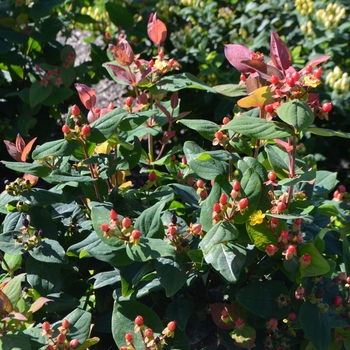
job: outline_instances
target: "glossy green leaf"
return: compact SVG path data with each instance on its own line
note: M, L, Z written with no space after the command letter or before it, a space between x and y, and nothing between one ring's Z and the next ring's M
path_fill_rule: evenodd
M44 177L48 176L51 172L51 168L47 166L35 163L31 164L32 163L18 162L1 161L6 167L12 170L23 173L26 173L40 177Z
M94 285L94 289L98 289L103 287L106 286L112 286L121 280L119 271L117 270L112 270L114 271L110 271L102 272L97 274L90 278L95 280Z
M313 344L318 350L327 350L330 342L330 327L329 312L321 312L321 311L317 304L313 304L309 301L305 301L302 305L300 309L299 316L299 321L302 328L306 335Z
M164 229L163 224L161 218L161 213L165 205L165 201L160 201L151 207L143 211L137 219L135 223L135 228L141 231L142 236L150 238L157 238L162 239L164 236Z
M121 27L126 30L130 30L131 28L134 24L134 20L132 15L129 11L127 7L120 4L111 2L107 2L105 6L108 13L110 19L112 23L114 23L116 27Z
M14 235L20 236L22 234L21 231L7 231L7 232L0 234L0 250L9 254L16 255L20 255L26 252L23 245L16 242L17 241L13 238L13 234Z
M11 302L13 308L15 308L22 295L22 284L24 277L26 274L25 272L14 277L9 281L8 282L2 290L3 294L4 292Z
M265 251L266 246L270 244L277 246L277 239L276 235L269 230L264 224L260 224L252 226L247 223L246 227L247 231L248 234L251 240L258 249L262 251Z
M199 134L208 140L212 141L215 137L215 133L219 130L219 126L215 123L211 121L197 119L199 120L193 119L194 120L187 119L183 119L178 121L178 123L180 123L184 125L190 129L197 131Z
M178 259L175 260L167 258L159 258L155 260L155 266L160 283L164 287L165 291L167 297L171 297L185 284L187 277L186 270L187 272L187 263Z
M45 157L54 156L70 156L81 144L79 141L75 140L68 141L64 139L47 142L42 145L36 147L32 154L32 159L37 160L44 159Z
M204 254L205 261L213 266L228 282L232 283L236 283L245 264L246 258L246 251L243 246L237 244L227 243L219 243L210 248L209 254Z
M49 97L52 92L53 88L51 84L47 86L41 84L41 82L37 81L31 85L29 94L29 98L30 106L33 107L41 103L48 97Z
M278 138L284 138L292 135L294 133L290 129L285 126L285 124L279 122L269 121L265 119L257 118L249 116L243 115L233 119L227 124L222 127L221 130L230 130L252 138L267 140Z
M280 306L277 299L282 296L289 297L289 291L283 283L275 281L261 281L259 282L253 282L239 290L236 294L237 301L254 314L266 319L274 317L278 319L286 318L292 307L289 304Z
M314 114L310 107L306 103L296 99L295 100L282 104L277 110L278 115L282 121L288 124L293 126L296 132L299 133L305 131L308 127L308 126L312 124L314 120Z
M343 132L341 131L337 131L325 128L310 127L312 128L308 128L307 131L313 134L326 137L331 137L335 136L349 139L350 137L350 133Z
M216 91L218 93L228 97L236 97L243 96L247 94L246 90L244 86L240 86L237 84L224 84L220 85L213 86L213 87Z
M63 248L58 241L46 238L41 241L35 245L33 249L29 250L30 255L35 259L42 262L53 263L61 264L66 262L66 257L65 252Z
M318 197L322 196L326 196L334 189L338 182L337 177L337 173L333 173L328 171L322 170L316 172L316 180L314 185L313 194Z
M5 252L3 261L1 263L1 268L5 271L10 272L8 273L12 274L17 270L21 268L22 262L22 255L13 255L6 253ZM6 261L6 265L5 263ZM9 267L9 271L8 269Z
M8 333L0 337L0 349L3 350L32 350L31 344L29 336L20 331L12 333Z
M187 323L195 308L195 302L191 299L190 298L186 299L182 298L176 299L174 298L171 302L167 308L167 314L169 318L176 321L177 323L177 327L178 327L183 330L185 329Z
M304 267L300 266L299 270L302 278L305 277L318 276L326 274L330 270L330 266L328 262L324 258L320 252L317 249L313 243L303 243L298 248L298 256L302 256L305 254L310 254L312 258L311 262L308 266Z

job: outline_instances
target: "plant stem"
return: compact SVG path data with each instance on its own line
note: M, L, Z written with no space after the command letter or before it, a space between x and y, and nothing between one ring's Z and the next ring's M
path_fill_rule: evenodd
M292 137L288 138L288 143L290 144L291 142L292 146L292 151L290 152L288 152L289 170L289 174L290 178L294 178L295 176L295 171L296 151L296 137L295 135ZM293 197L293 192L294 186L289 186L288 191L288 198L287 205L289 205Z
M1 251L0 253L0 259L4 264L10 276L13 277L13 271L12 273L11 269L7 263Z

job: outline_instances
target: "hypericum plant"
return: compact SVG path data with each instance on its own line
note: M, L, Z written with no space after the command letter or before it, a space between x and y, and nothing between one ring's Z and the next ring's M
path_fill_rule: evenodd
M72 348L78 339L80 350L92 345L97 339L89 339L91 318L99 333L110 329L117 347L127 349L190 349L191 345L234 349L238 348L297 349L313 346L320 350L348 344L349 247L348 240L349 224L348 193L342 184L329 197L337 184L336 173L318 169L314 155L299 155L300 141L307 134L350 138L348 134L313 126L315 116L325 119L332 108L330 101L322 104L313 89L321 84L322 68L318 66L327 60L328 56L317 57L300 70L293 69L290 51L276 32L271 34L270 62L265 62L264 55L239 45L225 45L227 60L242 73L239 85L209 87L189 73L167 75L177 66L161 47L167 35L166 25L152 13L147 29L149 37L156 46L157 56L146 59L134 53L125 37L109 47L110 62L105 65L112 77L129 85L131 90L123 108L96 107L97 95L93 89L78 81L75 86L88 115L73 105L62 128L62 138L36 147L31 156L34 162L3 162L9 169L39 177L49 184L49 189L40 188L20 178L10 184L0 196L0 211L6 215L0 234L3 268L2 281L13 280L15 272L23 267L27 274L23 283L29 288L34 303L42 297L53 301L44 305L35 322L42 325L22 333L31 340L31 348ZM185 118L190 112L180 112L181 89L192 88L229 94L245 87L248 95L238 101L233 118L225 117L220 125L208 120ZM213 146L207 151L194 141L178 144L179 133L188 133L190 128L196 131ZM10 332L2 335L3 340L13 339L16 334Z

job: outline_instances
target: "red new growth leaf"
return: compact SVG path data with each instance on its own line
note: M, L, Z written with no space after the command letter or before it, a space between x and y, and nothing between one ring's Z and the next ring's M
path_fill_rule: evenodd
M133 84L133 80L132 73L129 71L121 67L114 64L106 64L107 67L110 68L117 79L122 81L126 83L131 85Z
M158 45L166 40L167 34L167 29L165 24L160 20L156 18L156 14L154 13L155 14L152 13L149 18L147 29L149 38L156 44L158 44Z
M237 44L227 44L226 46L225 44L224 52L226 57L230 64L236 68L239 71L243 73L253 73L255 70L247 66L246 64L242 63L242 61L247 61L251 59L252 55L253 52L249 49L244 46Z
M86 108L90 110L95 106L96 102L96 94L94 90L87 86L83 84L79 84L77 83L74 85L79 95L79 97L82 103L85 107Z
M283 79L283 74L275 67L258 60L245 60L247 61L242 61L242 64L244 64L249 67L253 69L258 73L260 77L266 80L270 80L273 75L277 76L279 79Z
M121 65L124 66L129 66L134 62L135 56L131 47L129 43L124 39L120 39L116 46L110 43L109 48L117 62Z
M316 66L326 61L331 57L329 56L321 56L314 59L310 62L299 72L301 76L302 75L310 72L307 71L310 69L311 69Z
M281 70L285 70L289 68L291 66L292 60L291 55L288 48L280 38L277 33L271 33L270 48L271 59L276 67Z
M23 139L20 134L17 134L16 141L15 143L14 143L10 141L4 140L8 153L17 161L21 162L25 162L28 155L31 150L32 147L37 138L32 139L26 146L24 139L23 141Z

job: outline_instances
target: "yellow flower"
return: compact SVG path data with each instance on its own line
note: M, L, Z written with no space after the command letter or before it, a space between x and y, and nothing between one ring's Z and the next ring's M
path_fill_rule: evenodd
M314 88L318 86L321 82L320 80L315 78L311 78L310 76L305 76L303 81L303 85Z
M249 220L250 218L250 223L248 223L252 226L263 223L264 217L265 219L265 214L263 214L261 210L258 210L256 211L250 215Z

